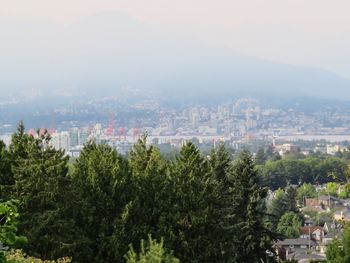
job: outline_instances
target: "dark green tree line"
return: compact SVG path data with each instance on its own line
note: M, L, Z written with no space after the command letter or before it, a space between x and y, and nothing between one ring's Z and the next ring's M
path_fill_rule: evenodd
M21 123L8 149L0 143L0 167L1 199L6 200L15 199L19 200L18 210L21 215L18 224L19 234L27 237L28 243L22 248L30 255L44 259L55 259L68 256L76 262L124 262L128 259L140 260L149 256L142 245L141 240L147 240L150 235L156 240L162 240L161 246L167 251L173 251L173 256L183 262L264 262L266 258L266 251L271 249L272 242L277 236L268 228L265 201L268 189L260 187L260 179L252 157L248 152L244 152L233 162L230 155L222 144L213 150L209 157L203 155L195 145L190 142L183 146L173 162L163 158L158 148L148 145L146 136L141 137L132 149L128 157L122 156L108 145L86 144L80 155L68 169L69 159L65 153L50 146L50 135L46 132L39 132L35 136L27 135ZM157 253L163 253L161 248L152 243ZM127 255L131 245L134 250Z

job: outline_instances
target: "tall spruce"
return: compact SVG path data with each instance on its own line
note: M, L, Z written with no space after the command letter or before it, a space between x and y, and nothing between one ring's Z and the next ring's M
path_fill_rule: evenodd
M221 262L223 257L220 242L217 242L223 234L220 225L220 212L217 208L220 201L220 190L219 185L212 174L208 161L201 155L197 147L192 143L187 143L181 150L173 167L171 179L173 183L172 191L169 193L172 198L172 212L171 225L173 237L169 245L174 250L174 254L183 262Z
M120 221L115 230L113 241L115 245L127 242L133 246L137 252L141 250L139 240L147 238L150 234L155 237L160 239L163 233L167 233L169 227L167 219L169 216L169 208L172 206L169 202L169 194L168 165L161 155L159 149L153 146L147 147L147 135L143 135L133 147L130 154L130 158L129 162L132 174L133 195L124 211ZM126 250L116 251L119 255Z
M130 171L127 161L113 149L107 145L97 145L93 143L86 145L74 165L74 171L72 177L74 193L75 193L72 215L76 223L76 227L81 235L77 239L76 250L72 258L78 262L120 262L123 258L124 254L128 251L128 240L113 245L113 234L126 206L134 194L130 186Z
M19 226L19 233L28 238L28 243L24 248L27 253L45 259L51 259L64 256L71 250L73 235L71 231L73 222L67 217L62 216L67 213L66 206L69 196L69 183L67 162L68 158L63 151L57 150L49 145L50 136L47 132L39 133L34 137L25 134L23 124L20 124L18 131L12 136L13 140L10 149L14 159L14 163L12 168L14 176L15 182L13 197L20 201L19 211L21 215Z
M12 189L14 184L14 180L12 171L11 167L12 163L12 158L3 141L0 140L0 201L6 201L11 199Z
M231 216L232 226L230 230L232 234L232 262L243 262L248 263L265 262L267 250L271 249L271 244L275 236L267 227L265 223L266 213L266 208L265 201L267 194L267 189L259 187L259 176L254 166L254 162L251 155L248 151L243 151L230 170L230 179L232 183L231 191L232 197L232 204L233 212Z

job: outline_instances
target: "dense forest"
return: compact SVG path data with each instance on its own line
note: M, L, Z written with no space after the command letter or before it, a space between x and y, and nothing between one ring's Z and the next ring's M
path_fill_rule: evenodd
M293 184L332 182L332 175L344 181L345 163L344 159L328 157L321 160L314 157L299 159L270 159L262 153L254 159L248 151L243 151L235 157L222 145L213 149L209 155L203 155L191 141L184 145L174 160L165 159L158 148L147 144L147 136L141 137L127 156L123 156L109 146L92 142L86 144L79 157L72 163L64 152L50 147L50 136L46 131L33 136L26 134L22 122L13 136L11 144L7 147L0 141L0 262L22 262L8 259L15 253L44 260L55 260L81 262L274 262L275 258L273 247L275 241L292 233L290 220L300 225L302 219L296 208L297 192L290 190L281 191L280 195L283 200L294 200L282 212L277 204L267 207L267 197L269 188L273 190Z

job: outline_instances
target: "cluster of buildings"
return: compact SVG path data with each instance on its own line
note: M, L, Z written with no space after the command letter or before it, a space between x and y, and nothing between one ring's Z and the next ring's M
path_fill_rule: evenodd
M220 141L229 142L236 150L243 145L258 140L265 141L273 144L275 151L282 155L288 152L299 152L306 153L310 151L325 153L333 155L345 148L336 142L350 140L350 121L349 114L340 110L328 109L312 112L305 112L293 109L274 108L263 106L256 100L251 98L243 98L230 103L225 103L214 106L204 105L181 107L160 106L160 104L153 101L147 101L143 103L127 104L122 107L112 109L116 102L112 101L102 101L90 104L85 107L69 110L65 107L55 110L55 115L50 119L65 119L57 123L50 125L52 138L52 145L56 148L62 149L74 156L84 144L90 140L107 143L123 152L127 151L140 135L146 131L150 142L160 144L169 144L176 147L183 145L184 141L194 138L198 139L199 143L214 144ZM322 140L329 142L319 144L307 149L298 145L298 140ZM9 132L16 128L3 123L0 129ZM3 140L8 141L8 138L3 136ZM105 116L100 114L106 110ZM279 143L274 142L277 137Z
M293 259L299 262L310 262L310 260L321 261L325 261L327 248L333 240L342 238L344 222L350 222L350 201L342 199L329 195L321 195L314 198L304 198L301 210L307 219L307 212L312 211L321 215L324 213L329 213L332 218L323 219L325 222L317 222L313 219L310 218L305 221L305 225L300 228L300 237L281 240L275 243L275 248L280 259L284 260Z

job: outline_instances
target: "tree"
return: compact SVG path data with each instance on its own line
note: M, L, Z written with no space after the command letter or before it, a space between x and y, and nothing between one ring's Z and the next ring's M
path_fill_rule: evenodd
M299 203L299 204L303 204L305 198L313 198L317 196L317 193L315 188L312 184L306 183L302 184L297 190L297 199Z
M227 170L229 169L231 161L232 161L229 153L225 147L223 143L216 147L218 148L213 149L210 155L209 162L212 172L215 178L218 182L220 182L222 188L226 190L230 189L228 188L230 183L227 176Z
M208 163L206 159L202 157L197 147L190 142L181 148L180 154L171 169L171 181L172 185L169 191L170 199L172 205L169 220L169 229L166 234L163 234L166 244L173 249L175 254L181 261L188 262L207 262L222 261L223 256L221 242L226 235L220 224L221 213L218 207L220 203L220 191L219 185L212 174Z
M268 160L261 168L260 166L259 173L261 174L263 183L264 186L268 186L271 190L277 190L278 188L282 188L286 187L288 183L287 176L282 160L278 160L276 161Z
M232 261L237 262L259 262L265 260L267 250L271 249L271 243L276 237L275 233L271 232L268 228L265 222L266 214L266 208L265 199L267 195L267 188L262 188L258 185L259 177L257 172L254 167L254 162L250 153L246 151L243 151L230 170L230 179L232 182L231 195L232 193L232 206L233 210L232 217L232 227L230 231L233 236L233 247L232 245L233 254Z
M271 203L268 208L269 220L272 225L272 229L275 229L280 219L285 213L289 211L289 207L288 203L289 201L286 197L286 195L283 189L277 189L279 190L275 191L275 195L271 202Z
M24 246L24 250L32 255L48 259L60 257L69 252L74 234L72 227L73 221L68 217L62 216L69 213L66 208L67 202L72 201L69 192L69 182L67 164L68 160L63 151L56 150L49 145L50 136L46 131L42 133L38 133L35 137L24 134L24 127L20 124L18 131L12 136L14 140L10 147L10 151L14 156L14 163L12 167L15 182L13 196L20 201L19 211L21 215L19 226L19 233L27 237L29 242Z
M330 263L345 263L348 262L344 260L345 254L343 248L342 242L339 240L334 240L328 247L326 252L327 262Z
M148 240L149 241L145 244L144 240L141 240L141 249L139 254L137 254L134 250L132 246L130 246L130 250L129 251L125 257L127 263L179 263L180 261L175 257L174 257L172 252L168 252L164 247L164 243L162 238L159 244L156 240L152 239L150 235L149 234Z
M72 185L74 196L71 206L71 215L74 219L76 232L75 249L73 253L73 260L80 262L113 262L120 261L128 250L129 239L121 240L117 243L113 243L114 235L117 228L124 215L123 215L134 195L134 191L131 184L131 175L128 163L124 158L108 145L98 145L94 143L90 143L85 146L74 166L72 177Z
M337 183L333 182L330 182L326 184L326 193L333 196L338 196L338 192L339 186Z
M23 244L27 242L26 238L22 236L17 236L17 229L19 214L17 210L18 202L13 200L1 203L0 204L0 262L6 262L6 258L4 253L6 246L12 247L16 247Z
M12 163L12 159L10 154L6 148L6 145L0 139L0 200L6 201L11 199L12 189L14 182L13 174L11 168Z
M326 252L327 260L327 262L332 263L345 263L350 262L350 226L346 225L344 229L342 239L340 240L335 240L331 243Z
M300 233L300 228L302 225L299 215L296 214L292 212L288 212L283 215L279 221L277 228L277 231L285 237L288 238L295 238L299 237Z
M267 156L265 154L264 148L260 147L258 151L255 158L255 163L259 165L260 165L264 164L267 159Z
M285 197L287 204L287 211L292 212L298 214L299 214L299 210L297 207L297 192L296 188L292 187L288 187L285 191Z
M169 225L172 219L171 208L172 204L170 198L171 188L169 180L169 168L167 163L162 157L158 148L151 146L147 148L146 141L146 137L142 137L138 141L132 148L129 162L132 175L133 195L125 211L114 232L113 241L116 245L128 241L137 250L139 250L139 240L146 238L150 234L156 238L161 238L164 234L167 240L171 233Z

